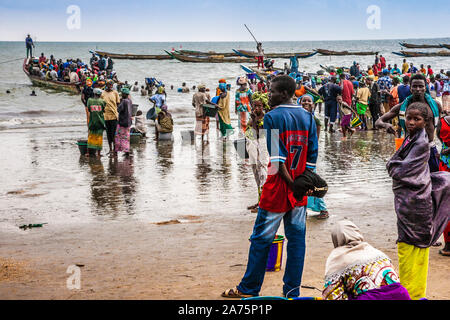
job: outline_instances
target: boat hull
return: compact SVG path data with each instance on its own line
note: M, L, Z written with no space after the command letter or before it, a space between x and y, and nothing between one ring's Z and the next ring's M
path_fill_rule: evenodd
M57 81L51 81L42 79L38 76L30 75L27 69L26 68L26 60L28 59L24 59L23 68L23 70L30 80L34 86L42 87L52 89L56 91L61 91L68 92L74 94L78 94L81 92L80 85L79 83L69 83Z
M428 52L419 52L405 51L402 51L398 52L392 52L393 54L404 57L450 57L450 52L448 51Z
M212 51L208 52L195 51L191 50L178 50L176 51L181 53L181 54L193 56L219 56L230 57L234 57L238 56L238 54L234 52L221 53L217 53Z
M167 54L178 60L182 62L205 63L248 63L255 62L255 59L253 58L236 57L234 58L231 57L227 58L226 57L222 58L216 58L208 56L201 57L197 56L190 56L181 54L174 52L170 52L166 51Z
M105 55L114 59L135 60L167 60L172 59L170 56L166 55L148 55L128 54L122 54L112 53L100 51L95 51L96 54L101 55Z
M287 53L265 53L264 56L266 58L289 58L293 56L297 55L298 58L307 58L313 56L317 54L317 52L313 51L315 52L307 52ZM233 49L234 52L240 56L250 58L256 58L257 56L257 52L250 51L244 50L239 50Z
M420 45L414 44L402 43L398 43L402 46L408 48L441 48L441 45L425 45L427 44Z
M317 52L322 55L327 56L344 56L353 55L362 56L375 55L379 53L377 52L360 52L340 51L333 51L322 49L316 49L316 53Z

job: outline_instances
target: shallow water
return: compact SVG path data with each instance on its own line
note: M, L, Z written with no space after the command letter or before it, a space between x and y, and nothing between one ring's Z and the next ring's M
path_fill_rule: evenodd
M184 216L203 216L218 214L230 216L248 213L246 207L256 202L257 198L256 186L250 166L238 156L231 140L224 144L214 136L215 125L211 122L210 143L202 145L199 140L182 142L180 130L189 129L190 124L176 126L173 142L155 141L152 125L147 139L142 144L132 145L134 157L130 159L119 156L116 160L105 156L99 159L81 157L76 142L87 134L83 126L4 130L0 132L0 138L4 141L0 146L1 173L3 182L0 187L0 225L6 228L31 223L74 224L110 220L122 221L132 219L148 222L166 221ZM388 196L391 192L391 181L385 169L385 163L394 151L393 137L381 132L356 132L351 139L342 142L340 133L322 133L320 137L318 171L329 183L330 190L325 199L332 213L334 207L344 207L351 202L371 203L381 196Z

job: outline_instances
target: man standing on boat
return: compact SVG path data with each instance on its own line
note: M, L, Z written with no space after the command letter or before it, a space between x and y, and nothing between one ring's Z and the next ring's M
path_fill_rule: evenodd
M293 73L297 74L298 72L298 70L299 64L297 55L295 55L290 57L290 72Z
M258 69L259 69L261 65L261 68L265 67L264 66L264 50L262 48L262 44L263 43L259 42L257 44L256 50L257 48L257 53Z
M33 49L35 46L32 39L29 34L28 34L25 40L26 47L27 51L27 59L30 55L30 57L33 57L33 52L32 54Z

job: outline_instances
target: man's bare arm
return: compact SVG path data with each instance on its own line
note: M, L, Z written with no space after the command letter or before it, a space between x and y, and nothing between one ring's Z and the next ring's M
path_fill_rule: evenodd
M389 121L393 119L399 115L401 104L397 104L397 105L391 108L390 111L384 114L377 120L375 124L377 128L384 128L389 133L395 134L395 130L393 126L387 121Z
M285 163L280 163L279 169L279 173L283 180L288 184L289 188L293 189L294 182L292 178L289 173Z

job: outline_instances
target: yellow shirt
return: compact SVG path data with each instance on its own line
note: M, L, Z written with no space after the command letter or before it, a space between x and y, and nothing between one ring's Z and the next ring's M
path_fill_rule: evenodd
M365 104L363 105L368 105L368 101L371 94L369 88L365 87L364 88L360 88L357 90L357 94L356 96L358 100L358 103Z
M404 64L403 62L402 69L402 73L407 73L409 69L409 64L405 62Z
M117 120L118 118L118 114L117 107L120 102L120 98L118 92L114 90L113 90L109 92L105 91L104 90L100 98L104 100L106 104L104 114L104 119L107 120Z

